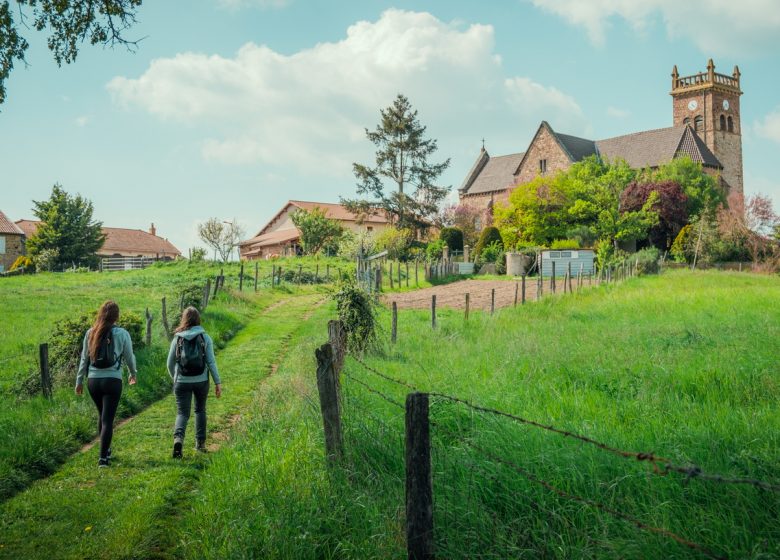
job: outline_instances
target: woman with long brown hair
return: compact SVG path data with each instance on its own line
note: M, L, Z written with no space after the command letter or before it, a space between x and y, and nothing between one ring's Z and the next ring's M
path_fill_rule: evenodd
M200 314L195 307L187 307L183 312L170 347L167 363L168 371L174 381L173 389L176 401L177 411L174 433L173 458L181 458L186 428L190 414L193 395L195 399L195 412L196 450L205 452L206 428L206 402L209 390L209 372L215 384L215 397L221 398L221 384L213 349L213 341L200 324Z
M136 383L137 368L130 335L125 329L116 326L119 316L119 307L114 301L106 301L99 309L94 324L86 333L83 343L81 358L77 374L75 391L77 395L83 395L83 380L86 374L88 390L98 410L98 431L100 438L100 450L99 467L107 467L110 461L114 419L122 391L122 362L124 358L130 373L128 381L131 386Z

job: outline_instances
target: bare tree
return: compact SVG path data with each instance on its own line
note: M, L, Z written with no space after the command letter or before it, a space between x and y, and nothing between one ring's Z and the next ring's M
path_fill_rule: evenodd
M232 222L222 221L216 218L210 218L205 222L198 225L198 234L202 241L215 250L219 257L223 262L227 262L234 248L238 247L241 240L245 235L244 229L236 223L235 218Z

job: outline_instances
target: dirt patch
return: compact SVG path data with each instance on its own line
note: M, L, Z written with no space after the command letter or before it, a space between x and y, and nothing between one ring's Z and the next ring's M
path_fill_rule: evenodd
M395 301L400 309L430 309L432 296L436 294L437 306L458 309L465 309L465 294L470 293L470 309L490 311L492 290L495 290L495 308L509 307L514 305L516 289L519 305L522 298L522 290L520 281L482 280L469 279L444 285L408 292L383 295L382 300L387 304ZM535 301L537 285L535 279L526 281L526 301ZM547 284L542 292L546 293L550 289Z

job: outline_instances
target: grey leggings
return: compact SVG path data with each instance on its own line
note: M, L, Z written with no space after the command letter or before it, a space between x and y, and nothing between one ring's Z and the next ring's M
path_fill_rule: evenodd
M176 401L177 409L177 413L174 432L174 438L183 440L185 435L186 429L190 414L192 399L194 395L195 401L195 419L196 439L203 442L206 438L206 403L209 390L209 380L195 383L180 382L176 382L173 389Z

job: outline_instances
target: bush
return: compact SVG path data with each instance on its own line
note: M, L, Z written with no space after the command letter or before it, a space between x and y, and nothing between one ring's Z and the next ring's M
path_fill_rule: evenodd
M76 318L66 318L55 323L49 343L49 359L52 378L57 385L66 385L71 383L75 377L81 354L85 333L93 325L97 310L84 314ZM144 344L143 337L144 322L138 314L131 312L121 312L117 326L127 329L133 344L134 350L142 348Z
M498 241L494 241L482 250L481 257L482 263L494 263L496 267L496 272L503 275L506 271L505 252L502 245Z
M350 278L340 284L338 290L334 293L333 297L336 302L338 315L344 326L347 336L348 351L361 354L375 345L377 339L376 328L376 319L375 304L368 294L359 288Z
M636 263L636 275L656 274L660 271L660 267L659 263L660 259L660 251L655 247L650 247L641 250L634 254L628 257L629 263Z
M339 240L337 251L338 256L354 261L358 257L362 251L364 256L369 256L378 252L376 248L376 236L371 232L356 232L346 231Z
M491 226L484 229L480 235L479 240L475 249L475 253L479 259L481 257L482 251L493 242L498 242L503 250L504 246L500 231L495 227Z
M199 247L194 247L191 252L191 262L201 262L205 260L206 254L206 249Z
M317 277L314 272L301 270L300 273L297 269L289 268L283 272L282 276L283 280L291 283L308 284L317 284L322 283L326 280L321 276Z
M463 233L460 229L453 227L444 227L440 232L439 239L452 251L463 251L464 239Z
M35 259L36 271L40 272L43 271L52 271L59 258L59 251L56 249L43 249L36 255Z
M376 239L376 251L388 250L388 259L395 260L407 260L409 251L413 244L415 238L413 230L407 229L397 229L393 227L384 230L379 233Z
M179 308L173 316L171 326L175 328L180 323L182 312L182 310L190 306L194 307L200 311L202 310L204 287L201 285L189 285L181 291L177 300L176 300L179 304Z
M9 271L13 271L21 268L28 269L32 269L33 262L28 256L22 255L17 258L14 262L9 269Z
M444 240L440 239L431 242L426 246L425 253L429 260L437 260L442 258L442 255L445 244Z
M561 239L553 241L549 248L552 250L572 250L580 248L580 242L576 239Z

